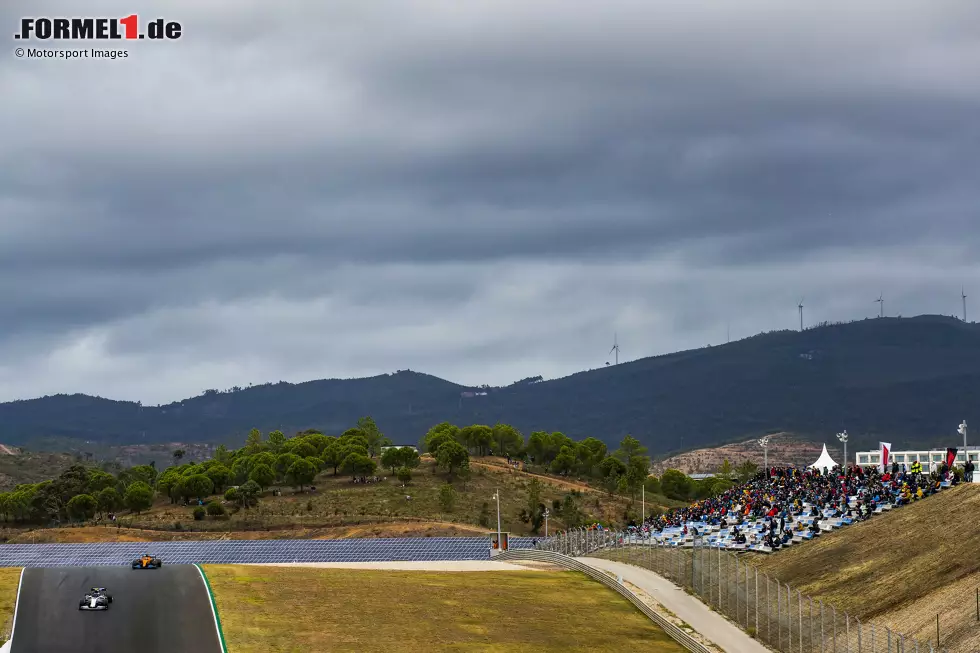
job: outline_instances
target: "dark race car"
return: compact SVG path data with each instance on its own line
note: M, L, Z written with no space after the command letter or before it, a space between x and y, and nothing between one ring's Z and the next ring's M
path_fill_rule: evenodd
M108 594L106 588L102 587L93 587L80 601L79 606L79 610L97 611L108 610L112 600L112 596Z
M162 566L162 560L147 553L132 562L132 569L155 569Z

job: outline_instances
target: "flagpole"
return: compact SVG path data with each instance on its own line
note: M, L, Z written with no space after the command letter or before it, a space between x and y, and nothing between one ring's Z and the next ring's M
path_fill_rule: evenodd
M641 498L641 508L642 512L641 521L641 526L645 519L645 483L642 487Z

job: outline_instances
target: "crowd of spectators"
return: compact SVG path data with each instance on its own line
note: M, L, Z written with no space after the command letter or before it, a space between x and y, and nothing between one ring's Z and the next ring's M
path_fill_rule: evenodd
M893 462L883 473L876 467L836 466L831 469L797 468L771 468L758 474L748 482L734 486L717 496L699 501L685 508L673 509L661 515L649 517L635 528L651 535L671 527L682 527L685 534L692 523L732 527L736 543L746 543L746 535L740 528L747 522L765 524L761 536L765 545L777 549L795 535L807 532L818 534L820 519L841 518L849 522L866 520L874 515L879 506L908 504L937 492L945 485L954 485L959 481L955 472L946 463L930 474L923 473L918 462L910 468ZM972 464L965 471L972 477ZM752 532L749 536L755 539L760 533Z

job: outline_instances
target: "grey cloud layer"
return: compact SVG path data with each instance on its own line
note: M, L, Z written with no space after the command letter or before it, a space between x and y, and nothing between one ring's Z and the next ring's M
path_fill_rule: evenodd
M0 61L0 88L16 89L0 118L0 400L58 391L83 391L154 402L250 381L362 375L412 367L467 383L506 382L532 374L558 375L602 364L614 329L635 357L722 340L729 320L736 336L793 325L800 294L820 319L846 319L875 313L870 300L883 290L894 313L958 312L958 287L977 277L976 208L980 193L980 85L980 5L970 1L807 5L757 0L722 6L621 0L571 9L567 2L425 2L143 3L138 12L181 20L186 36L178 43L128 45L128 60L77 62ZM40 11L17 1L0 9L5 26ZM127 15L131 3L87 3L88 15ZM71 4L49 3L45 15L72 14Z

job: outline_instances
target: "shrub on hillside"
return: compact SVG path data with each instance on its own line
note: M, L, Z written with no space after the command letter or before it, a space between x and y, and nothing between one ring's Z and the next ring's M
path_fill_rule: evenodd
M445 484L440 488L439 497L440 504L444 512L452 512L455 505L458 494L451 484Z
M199 520L197 521L203 520L206 514L206 509L202 506L196 506L193 511L193 516L194 520Z
M212 501L207 504L206 511L209 516L215 517L227 514L223 505L216 501Z
M407 484L412 480L412 475L411 471L408 467L404 467L399 468L397 472L397 477L400 482Z

